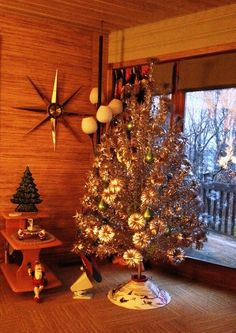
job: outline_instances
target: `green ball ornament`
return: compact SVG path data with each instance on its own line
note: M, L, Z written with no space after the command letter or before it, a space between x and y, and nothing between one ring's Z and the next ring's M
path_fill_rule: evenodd
M146 208L146 209L143 216L146 221L149 222L153 217L153 213L151 209L150 208Z
M151 163L155 160L154 159L151 149L150 148L148 149L147 150L145 157L145 162L150 163Z
M107 209L107 204L103 201L105 200L101 199L98 205L98 209L101 211L103 211Z

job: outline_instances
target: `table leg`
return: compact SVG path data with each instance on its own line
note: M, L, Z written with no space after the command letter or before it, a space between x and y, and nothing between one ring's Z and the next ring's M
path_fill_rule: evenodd
M30 249L28 250L24 250L22 251L23 257L22 263L16 273L16 277L19 284L20 281L24 282L27 275L28 277L27 268L27 264L30 262L32 265L33 266L36 260L39 260L39 257L40 249Z
M4 247L4 263L7 264L9 260L9 243L6 241L5 240Z

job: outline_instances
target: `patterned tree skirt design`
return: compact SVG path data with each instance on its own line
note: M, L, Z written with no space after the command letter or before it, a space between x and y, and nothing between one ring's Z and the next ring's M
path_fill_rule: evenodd
M171 298L168 292L158 287L156 283L150 279L144 276L143 275L141 280L133 279L133 278L129 281L125 283L121 284L115 288L109 291L108 295L108 299L113 303L119 306L124 307L129 309L144 310L152 309L164 306L170 302Z

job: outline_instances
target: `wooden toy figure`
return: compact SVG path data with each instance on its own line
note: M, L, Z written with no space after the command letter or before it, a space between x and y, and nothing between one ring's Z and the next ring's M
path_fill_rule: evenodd
M34 269L32 269L31 263L28 263L27 265L27 269L29 276L31 276L33 280L34 299L36 302L40 302L40 294L41 292L47 284L48 282L45 276L45 273L43 268L40 262L38 261L36 261L34 265Z

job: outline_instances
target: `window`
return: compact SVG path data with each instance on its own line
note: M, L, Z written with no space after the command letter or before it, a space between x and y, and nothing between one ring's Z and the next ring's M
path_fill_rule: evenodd
M204 203L204 210L202 216L208 226L209 233L208 240L203 250L200 254L190 250L190 255L199 257L204 260L211 261L231 267L236 267L235 261L236 247L235 239L236 235L236 88L227 89L203 90L185 93L185 104L184 131L188 139L188 145L186 148L187 155L192 164L194 173L201 183L202 187L201 191ZM226 250L223 256L220 249L223 245Z

